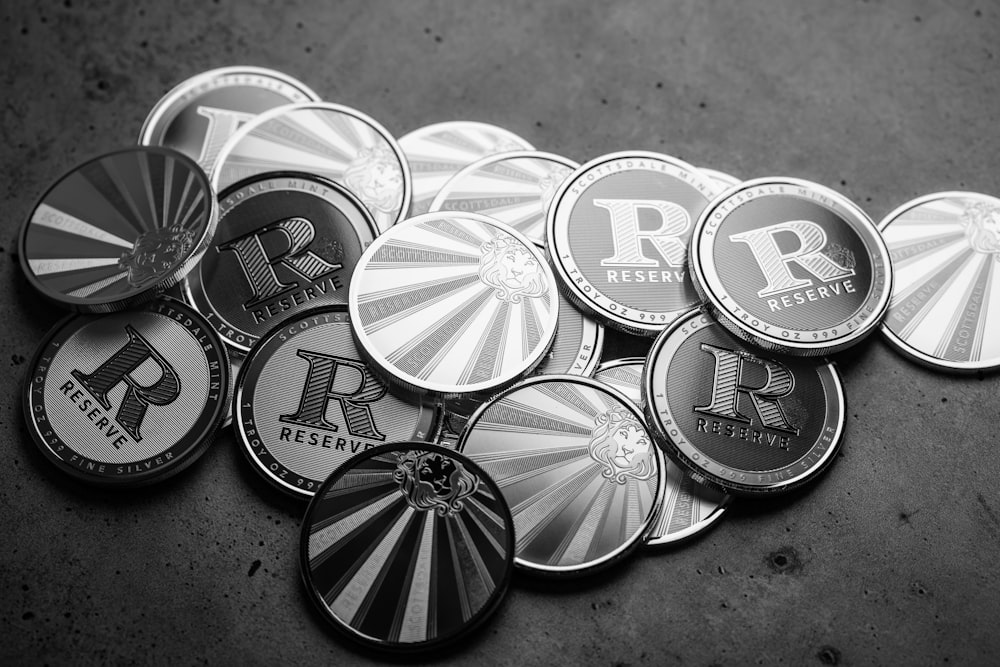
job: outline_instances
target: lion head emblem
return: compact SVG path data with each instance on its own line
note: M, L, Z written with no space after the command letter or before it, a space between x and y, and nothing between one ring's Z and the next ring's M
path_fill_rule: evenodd
M142 286L160 277L188 254L195 243L196 233L192 230L171 227L151 230L142 234L136 239L131 252L123 253L118 261L118 266L128 272L128 282L134 287Z
M520 303L523 297L540 297L548 291L548 281L537 260L519 241L506 234L501 234L495 238L482 244L480 248L482 254L479 267L479 277L483 283L496 289L495 297L509 303Z
M970 247L975 251L994 254L996 259L1000 262L1000 209L992 205L981 202L968 204L962 214L961 221Z
M416 510L434 510L441 516L458 513L464 506L463 500L474 494L478 489L480 481L478 477L466 470L462 463L444 455L436 453L420 453L412 451L400 455L392 478L398 483L408 504Z
M601 475L608 479L623 485L629 477L641 481L652 479L656 474L656 468L648 434L640 422L627 410L621 406L616 406L610 410L597 416L589 445L591 457L605 468Z
M388 214L394 214L400 206L403 188L403 175L396 155L387 146L374 146L361 149L348 166L344 174L345 185L370 209Z

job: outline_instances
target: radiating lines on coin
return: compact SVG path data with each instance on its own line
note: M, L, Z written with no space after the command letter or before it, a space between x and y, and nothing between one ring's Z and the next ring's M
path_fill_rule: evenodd
M158 229L166 224L165 217L161 219L157 210L157 194L154 189L153 179L150 170L149 159L137 159L139 171L146 196L145 203L148 208L153 229ZM172 160L162 157L159 161L161 179L157 179L160 187L166 191L161 190L160 195L166 200L169 193L168 187L169 179L172 174Z
M551 411L545 406L536 403L530 404L513 399L513 396L508 396L486 409L476 423L476 427L496 432L535 433L554 435L565 435L590 437L593 427L593 416L586 416L582 419L574 420L573 416ZM534 386L513 394L524 401L532 402Z
M355 492L362 489L371 489L383 485L395 485L392 476L392 471L373 470L362 468L348 470L337 483L326 492L324 498L335 498L342 495ZM395 460L390 464L395 466Z
M80 287L66 293L70 296L82 298L92 296L109 288L116 283L127 277L127 272L122 272L103 279Z
M974 250L968 249L955 256L941 268L896 293L891 300L889 316L886 320L892 330L896 332L905 339L909 338L913 332L956 279L960 270L974 254Z
M541 476L574 462L589 458L589 447L585 445L577 447L540 448L528 451L477 452L472 455L477 464L485 470L502 489L529 479Z
M966 235L963 231L959 231L937 234L915 239L908 237L903 240L887 244L890 252L890 257L894 268L899 268L920 260L932 254L948 249L953 245L964 245L966 241ZM893 227L890 227L888 231L892 231Z
M103 267L117 267L119 259L115 258L80 258L76 259L65 258L61 259L29 259L28 263L33 273L37 276L80 271Z
M457 528L461 539L456 541L460 562L467 568L471 565L471 570L466 570L476 576L466 578L466 584L472 584L468 588L470 606L473 611L480 608L497 585L484 561L482 552L475 546L475 542L470 532L470 527L463 514L462 518L449 522Z
M335 131L328 131L327 112L305 109L273 118L253 128L248 135L261 139L286 152L280 161L284 162L288 161L298 154L307 154L329 163L332 168L339 171L354 157L355 147L350 145Z
M511 508L515 526L516 551L520 553L544 532L545 528L558 517L561 512L577 499L591 483L602 484L604 479L600 477L600 466L596 463L592 463L552 485L542 488L521 502Z
M132 190L129 186L129 180L135 178L135 174L123 175L119 170L118 162L106 160L96 164L107 174L108 179L115 186L115 191L125 202L132 215L133 219L145 233L156 228L155 221L146 217L147 211L138 205L133 196ZM136 155L137 166L140 174L147 163L144 155Z
M508 302L500 302L492 316L492 320L486 329L486 335L480 338L477 353L466 366L459 380L460 385L475 384L501 376L504 365L508 337L512 333L510 325L513 310Z
M964 281L965 287L961 294L953 300L949 299L953 309L952 315L934 352L934 357L963 362L979 360L981 356L986 316L986 306L990 303L989 292L996 264L992 255L979 255L969 268L974 272L970 280Z
M541 339L541 330L540 317L537 311L539 304L536 303L539 299L526 299L524 305L521 310L522 320L522 326L521 337L522 341L521 358L526 360L536 350Z
M415 242L398 239L394 239L384 243L374 251L368 263L372 269L409 269L437 265L447 266L458 265L468 265L478 267L481 255L477 248L471 250L467 253L458 252Z
M120 248L131 250L133 246L133 241L122 238L106 231L44 203L40 203L32 214L31 224L40 226L68 234L108 244Z
M309 551L311 562L317 564L321 563L332 554L329 550L380 516L391 504L403 502L398 490L394 489L384 493L381 497L373 496L366 505L348 507L338 513L325 518L314 526L309 537Z
M397 617L389 637L391 641L410 642L425 641L429 635L429 614L432 583L435 571L433 559L433 551L436 519L434 512L425 512L418 548L410 568L404 599L406 604L397 607Z
M400 288L364 294L358 298L359 320L364 331L369 335L397 323L405 318L420 312L428 313L442 302L475 286L479 286L472 299L485 300L487 289L483 288L477 274L445 281L434 281L417 283L408 288Z
M603 369L595 378L609 385L623 393L627 398L637 405L641 402L641 394L639 389L641 381L641 363L634 365L625 365Z
M419 227L429 232L469 245L469 253L475 253L477 260L481 255L480 247L483 243L494 239L495 235L491 230L487 230L481 222L475 221L456 220L452 218L441 216L423 222Z
M485 485L481 485L476 495L471 496L462 501L467 504L468 511L474 514L478 523L483 531L495 535L504 532L506 528L503 518L491 507L487 507L478 496L494 501L496 500L493 493ZM498 553L503 553L503 549L496 540Z
M604 392L596 392L589 388L585 388L579 385L565 382L548 382L531 387L544 396L553 400L590 420L594 419L598 413L606 410L610 407L607 403L607 399Z
M579 513L575 521L565 533L563 539L551 555L548 565L576 565L593 559L591 552L595 543L600 539L600 532L607 523L612 499L615 493L617 485L605 483L599 487L597 493L592 495L585 510Z

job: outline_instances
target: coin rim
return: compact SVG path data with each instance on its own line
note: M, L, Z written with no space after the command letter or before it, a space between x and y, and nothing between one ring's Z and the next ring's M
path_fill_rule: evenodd
M890 305L880 325L881 332L889 345L904 357L933 370L950 372L957 374L970 374L980 371L992 371L1000 368L1000 354L989 363L968 361L958 362L943 360L920 350L906 342L903 338L891 330L886 323L889 313L892 309L890 296ZM910 210L934 201L953 198L974 199L984 199L1000 208L1000 199L988 194L969 191L942 191L920 196L899 206L887 214L878 224L877 228L884 238L884 232L897 218Z
M563 374L559 375L541 375L527 378L499 393L484 403L471 415L456 444L456 450L463 453L470 435L485 411L495 403L516 392L535 384L550 382L571 382L583 384L596 391L607 393L630 410L647 432L657 465L657 486L651 510L644 519L641 526L627 542L600 558L576 565L558 566L540 564L525 560L515 553L514 563L517 570L543 577L560 578L572 578L590 575L603 570L625 559L644 543L644 537L662 503L666 485L666 467L662 449L656 445L654 435L640 409L618 390L591 377Z
M408 374L402 375L384 359L380 351L368 348L371 343L361 326L357 290L359 269L363 271L377 249L391 238L388 231L376 238L365 250L355 267L348 295L348 300L352 329L356 346L363 359L386 383L413 400L430 400L438 402L454 398L467 398L475 400L480 397L489 396L517 382L536 368L551 349L558 329L558 297L554 298L551 319L554 323L551 327L547 342L537 348L520 371L514 376L477 384L458 391L456 386L445 387L437 383L423 382ZM461 212L442 211L422 214L397 223L392 229L403 229L420 224L430 219L453 218L466 218L497 228L515 238L531 252L542 270L548 270L547 277L557 286L558 282L544 258L539 248L518 231L506 224L484 215Z
M223 201L239 190L262 181L276 179L295 179L316 182L344 197L349 202L360 212L372 235L369 245L380 235L369 209L347 188L327 178L305 172L283 171L273 171L254 175L233 184L218 195L217 201ZM181 282L181 291L184 301L194 309L202 313L202 307L212 315L202 314L209 324L225 343L236 351L246 356L263 335L270 333L270 328L259 337L245 331L239 331L253 341L248 345L243 345L224 336L213 323L213 319L224 323L230 328L236 330L212 305L208 299L195 299L195 286L204 294L200 266L196 266ZM234 209L249 202L255 197L268 192L259 192L236 203L222 214L220 205L219 222ZM349 215L336 204L315 193L303 190L301 192L318 197L340 211L357 230L356 225ZM214 234L205 250L212 246L214 239ZM296 316L292 314L279 320L278 325L284 319ZM363 252L368 248L363 244Z
M144 121L139 133L138 144L145 146L162 146L163 134L177 115L173 114L168 123L161 124L168 112L173 110L181 98L191 91L206 83L223 77L245 75L269 77L297 91L312 101L321 101L322 98L302 82L284 73L271 69L252 66L228 66L208 70L188 78L177 84L161 97L151 110ZM216 86L212 90L220 88Z
M21 226L18 238L19 261L23 273L32 287L48 300L77 313L98 314L118 312L137 306L152 300L181 281L198 263L208 248L215 233L219 216L219 209L213 189L204 172L198 164L179 151L162 146L132 146L98 155L74 166L60 175L35 202ZM184 163L196 179L200 179L207 203L207 218L197 243L193 245L187 257L153 283L141 290L134 290L116 298L110 298L97 301L86 297L75 297L51 290L40 281L30 267L26 248L27 238L34 214L54 190L73 174L90 165L118 155L134 152L153 152Z
M290 484L274 474L257 455L246 432L247 425L257 431L257 420L252 404L244 410L242 398L246 390L252 392L260 382L260 376L264 365L288 342L295 338L279 343L264 360L265 349L275 337L304 320L327 314L341 314L346 316L343 324L350 328L350 316L346 304L332 304L304 311L298 315L284 319L259 339L243 362L236 380L232 403L234 432L243 452L251 466L273 487L292 497L307 500L313 497L317 491L308 491ZM418 422L427 422L426 430L428 437L437 431L440 412L436 406L425 404L412 404L420 411ZM271 457L288 476L297 476L307 481L314 481L318 490L325 479L310 479L289 469L271 450L270 445L259 438ZM335 322L322 322L300 329L295 335L317 327L331 324ZM255 375L252 386L247 388L251 373ZM260 358L260 368L253 368ZM413 438L411 442L420 442Z
M430 442L410 441L398 441L379 446L356 454L335 469L316 491L306 510L301 523L298 557L302 581L308 596L319 612L338 633L365 646L390 653L422 653L449 646L465 638L482 626L484 622L496 612L508 591L513 573L515 542L513 518L508 505L497 483L476 463L460 452ZM487 600L475 615L463 625L459 625L452 634L438 636L433 640L416 643L393 643L364 635L336 616L323 600L323 596L312 583L312 576L309 564L309 530L322 495L347 472L363 460L392 451L407 451L418 450L443 454L457 459L483 479L497 497L499 507L506 521L506 568Z
M60 319L44 336L33 356L22 384L22 407L26 425L33 442L48 461L65 474L77 480L104 488L138 488L165 480L184 470L201 458L217 436L229 397L229 364L228 351L220 338L195 309L182 301L164 296L143 305L137 312L149 312L176 323L188 334L190 329L168 315L152 310L157 302L165 302L195 320L211 340L220 368L221 380L227 388L215 402L214 414L209 413L210 399L195 425L202 421L205 425L194 444L175 457L177 464L166 463L152 470L113 476L104 476L89 473L70 464L54 453L40 432L33 415L32 387L39 379L44 389L51 366L51 361L46 363L43 372L38 368L52 341L61 336L65 341L83 326L97 319L93 314L70 314ZM53 438L73 453L80 453L73 447L53 428ZM65 336L61 335L81 318L86 320ZM63 349L61 347L52 354L52 360ZM106 462L102 462L108 465L127 465ZM201 349L207 353L204 345L198 345Z
M731 495L745 497L759 497L787 492L807 484L819 477L835 458L842 444L846 423L846 399L841 379L835 363L822 359L813 359L825 396L826 416L818 437L809 447L807 453L777 470L788 470L800 464L803 459L813 453L823 436L832 426L836 427L824 454L804 472L789 479L770 484L742 484L715 473L716 468L735 473L731 467L721 465L706 455L678 429L679 438L672 438L659 416L665 410L670 418L673 413L669 406L657 407L650 398L656 396L652 387L652 378L656 357L669 339L682 327L695 318L702 317L707 321L697 331L720 322L702 308L695 308L663 332L654 342L647 357L642 379L643 410L648 426L667 455L684 469L690 472L697 482ZM668 370L673 356L659 363L667 363L664 375ZM752 472L740 471L748 476L762 474L766 471ZM801 363L803 358L791 358Z
M640 312L653 315L662 314L672 316L666 323L656 324L624 317L591 302L586 295L578 290L556 247L559 239L555 229L560 220L566 220L569 214L559 215L560 205L574 183L592 169L608 162L628 158L659 161L668 164L675 169L688 172L696 177L693 182L701 181L705 187L702 193L706 200L705 211L710 207L718 188L701 169L675 157L650 151L635 150L612 152L593 159L583 164L570 175L557 190L550 205L546 220L546 256L559 280L560 286L567 299L583 311L607 326L630 335L654 337L697 303L676 310L659 312L640 310L603 295L602 300L627 308L631 312ZM692 240L688 244L690 249L698 225L692 224ZM687 271L690 282L695 283L689 267ZM590 284L589 278L583 278Z
M531 159L552 162L571 169L571 174L581 167L579 163L558 154L534 150L512 151L492 154L484 157L462 168L451 177L445 183L432 199L428 212L454 212L454 209L440 209L442 205L454 186L462 179L468 178L469 174L479 171L485 167L495 163L518 159ZM546 239L538 240L528 238L532 243L543 249L546 245ZM543 234L547 234L547 209L543 217ZM555 199L555 194L550 204L550 209Z
M284 105L265 111L246 123L233 133L221 147L209 178L213 189L217 191L223 163L229 156L235 146L251 132L264 123L286 114L302 111L323 111L339 113L350 116L369 126L389 144L399 162L403 179L403 191L399 210L393 222L387 225L387 230L407 217L412 197L412 179L408 161L394 136L378 121L359 110L343 105L327 102L303 102ZM286 169L273 170L259 174L294 171ZM385 231L376 224L379 232ZM340 184L345 190L347 185Z
M839 352L860 342L878 328L888 308L893 282L893 273L887 247L873 221L861 208L845 196L825 186L807 180L785 177L764 177L745 181L723 192L703 212L695 226L689 251L689 267L695 288L715 319L738 338L771 352L795 356L822 356ZM833 213L846 222L869 252L872 265L872 278L865 301L851 314L852 319L868 305L874 303L872 312L861 325L841 336L819 339L814 342L793 340L768 334L742 322L738 316L727 309L724 300L733 301L709 258L703 259L702 254L711 255L718 234L703 234L703 230L716 209L741 192L755 188L774 185L809 189L831 199L843 212L810 199L813 203ZM773 328L792 333L819 333L818 331L794 330L770 324ZM876 292L879 270L884 274L881 292ZM771 196L798 196L786 193L778 195L767 193L754 201ZM842 324L826 328L841 328ZM738 311L746 312L741 306Z

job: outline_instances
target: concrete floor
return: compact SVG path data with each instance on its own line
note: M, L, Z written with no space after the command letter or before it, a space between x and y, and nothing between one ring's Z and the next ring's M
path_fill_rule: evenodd
M1000 7L985 0L950 2L737 2L398 2L29 2L3 2L0 186L6 223L0 238L0 361L6 369L0 423L5 465L0 465L0 664L231 664L352 663L367 660L328 631L301 591L296 548L302 507L261 488L227 432L197 465L165 485L134 493L102 493L68 482L36 452L21 418L20 384L36 342L61 314L35 297L16 264L16 233L35 200L53 179L84 158L134 142L147 110L175 83L204 69L233 64L265 65L297 76L327 99L365 110L398 135L431 122L461 118L493 122L517 132L540 148L582 161L612 150L654 149L744 177L780 174L812 179L848 194L876 219L914 196L950 188L1000 194ZM682 548L643 555L596 579L556 586L518 577L494 621L441 662L489 664L978 664L991 662L1000 647L997 561L1000 556L1000 467L996 459L999 375L953 377L918 368L875 339L839 357L850 406L843 453L819 484L791 499L737 504L715 530ZM641 343L614 336L610 352L641 353Z

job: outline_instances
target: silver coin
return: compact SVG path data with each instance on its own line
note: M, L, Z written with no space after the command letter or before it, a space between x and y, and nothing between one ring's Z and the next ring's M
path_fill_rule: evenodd
M907 356L933 368L960 371L986 370L1000 367L1000 206L1000 198L970 192L942 192L921 197L905 204L888 214L878 226L888 247L893 269L893 295L881 330L888 341Z
M688 469L696 481L729 493L749 496L785 492L815 480L833 460L841 444L845 420L845 404L842 383L833 364L810 358L786 357L779 359L762 355L734 336L708 314L697 310L680 319L656 339L648 355L642 382L645 418L651 430L670 456Z
M533 146L518 135L499 127L485 123L470 121L449 121L421 127L410 132L399 139L399 143L407 159L411 171L413 192L409 215L414 216L429 212L431 203L437 193L451 177L468 165L486 156L512 151L533 150Z
M385 381L414 394L439 398L471 393L484 394L502 389L537 367L552 344L558 323L558 292L554 278L539 249L511 227L477 214L438 212L403 221L375 239L358 262L349 294L351 320L360 350Z
M666 485L663 501L643 539L646 544L652 546L674 544L694 536L715 525L722 516L731 499L728 495L697 483L691 475L671 460L666 459ZM602 363L594 373L593 378L616 389L638 406L642 405L641 381L645 362L644 358L624 358Z
M61 470L82 481L103 486L138 486L160 481L184 469L200 457L211 442L225 410L228 394L228 361L224 344L199 314L183 302L161 297L136 309L100 316L72 316L55 325L38 348L25 389L24 410L30 433L44 456Z
M615 390L593 379L573 376L539 376L523 381L494 398L473 415L457 447L495 480L511 509L515 528L515 564L534 573L563 576L590 573L615 563L638 546L652 521L665 487L662 454L651 438L636 407Z
M346 305L311 310L283 322L255 345L239 378L235 400L237 435L254 469L279 490L299 498L310 498L333 470L356 454L389 442L430 439L435 427L436 409L416 403L405 402L387 392L387 387L377 379L360 357L354 345Z
M245 353L262 336L283 319L318 306L346 303L353 269L367 244L378 234L369 211L348 191L332 181L307 174L269 172L242 181L219 195L220 223L208 252L184 282L185 299L205 315L227 344Z
M866 214L851 201L827 187L799 179L767 178L744 182L715 201L698 221L691 247L691 267L697 289L721 323L738 336L768 350L797 355L828 355L856 344L876 328L888 307L892 281L888 252L881 235Z
M218 210L208 179L195 162L171 149L156 147L133 147L94 158L68 172L46 191L23 224L19 236L19 260L29 283L47 298L73 310L100 313L121 310L149 300L175 284L194 267L206 250L217 224Z
M604 323L627 333L653 336L700 301L687 272L687 250L695 220L718 191L718 186L698 169L668 156L638 151L607 154L580 167L563 183L550 208L547 223L547 254L571 301Z
M579 164L561 156L535 151L522 151L489 156L462 169L443 186L430 205L430 211L455 211L479 213L490 216L515 228L539 246L545 247L545 222L549 207L557 190Z
M235 396L236 382L238 377L243 363L247 355L242 351L229 347L230 372L228 377L230 378L228 399L226 405L226 409L222 423L222 427L228 427L232 424L234 409L234 405L233 400Z
M247 123L230 138L220 150L212 176L213 187L219 192L248 177L272 171L298 171L325 177L347 188L362 201L372 214L380 231L387 229L405 216L410 200L410 172L402 152L395 140L380 123L359 111L340 105L325 103L305 103L280 107L264 113Z
M318 95L302 83L287 75L273 70L256 67L239 66L214 69L189 78L173 88L156 104L147 117L140 132L139 143L143 145L165 146L179 151L196 161L206 173L211 173L220 149L227 139L243 125L261 113L279 106L320 100Z

